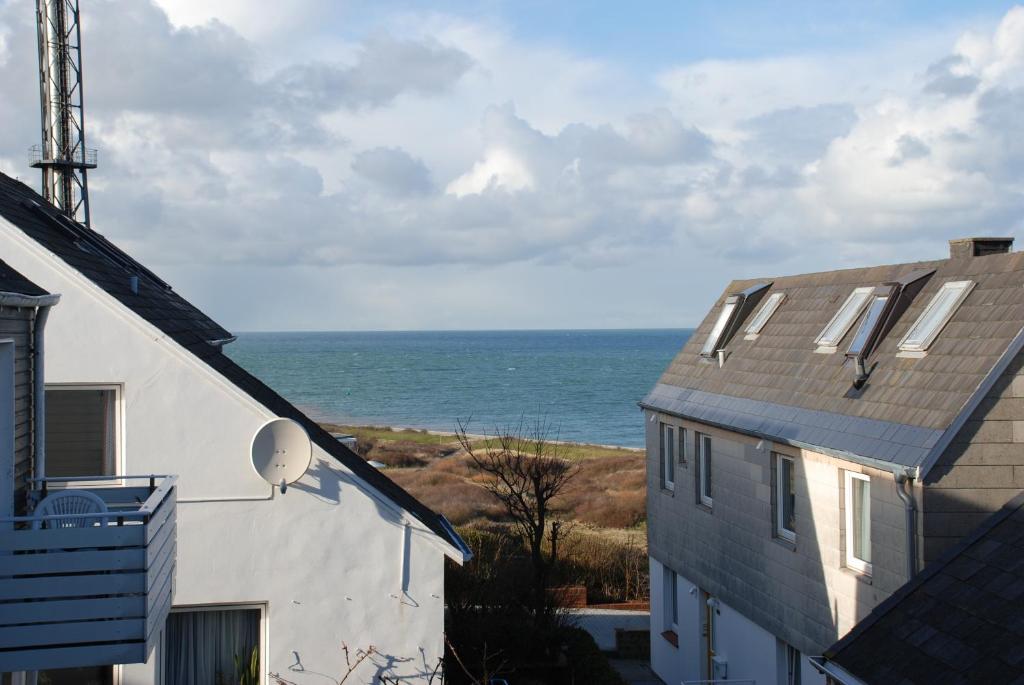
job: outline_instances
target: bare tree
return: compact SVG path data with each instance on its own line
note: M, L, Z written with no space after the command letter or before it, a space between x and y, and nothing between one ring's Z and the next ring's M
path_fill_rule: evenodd
M468 422L458 421L457 437L462 447L480 471L489 477L483 486L504 506L515 528L527 544L533 573L531 609L537 622L547 615L550 604L547 592L551 571L557 561L559 539L567 532L562 522L554 519L552 502L579 471L579 465L565 458L565 444L550 439L551 427L546 421L539 420L529 429L522 418L519 423L496 431L494 435L476 439L467 432ZM545 540L549 541L549 552L545 553Z

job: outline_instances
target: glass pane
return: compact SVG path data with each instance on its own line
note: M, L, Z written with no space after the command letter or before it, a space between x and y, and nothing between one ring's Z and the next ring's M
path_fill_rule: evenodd
M733 312L737 306L737 302L727 302L723 307L718 319L715 324L704 345L701 352L702 355L710 355L715 353L720 339L728 322L730 321Z
M834 346L838 344L849 329L856 317L862 310L871 294L873 288L859 288L854 290L832 320L818 337L817 344L825 346Z
M764 304L752 320L746 329L746 333L751 334L757 334L764 326L783 300L785 294L780 292L771 294Z
M870 482L857 478L852 478L853 536L853 554L856 558L868 563L871 563L870 510Z
M936 294L902 341L900 347L906 349L922 349L927 346L938 330L951 314L953 310L970 285L970 281L945 283Z
M115 437L115 390L91 389L47 388L45 392L46 436L46 476L94 476L114 474Z
M882 312L888 299L888 296L877 296L873 298L852 342L848 351L851 354L860 354L862 351L871 333L879 323Z
M780 496L781 525L785 530L794 531L795 491L795 485L794 464L790 459L779 459L779 472L776 476L780 479L781 489Z
M674 483L674 470L675 466L674 451L674 434L672 426L664 426L665 433L664 438L665 452L664 454L666 479L668 483Z
M712 461L709 441L705 440L703 444L701 470L701 494L705 497L710 498L712 490Z

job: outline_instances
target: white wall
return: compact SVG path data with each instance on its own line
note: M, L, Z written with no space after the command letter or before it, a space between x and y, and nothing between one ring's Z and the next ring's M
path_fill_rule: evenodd
M702 594L700 588L679 573L677 599L679 603L678 647L672 646L662 635L665 624L665 595L663 587L663 565L656 559L650 557L651 597L651 665L655 673L669 685L677 685L682 682L702 679L701 671L706 653L702 634L703 618ZM759 685L776 685L784 676L785 650L777 638L730 607L720 602L717 617L717 654L728 660L728 680L753 679ZM825 679L811 665L803 654L801 666L801 685L824 685Z
M342 641L353 648L371 645L394 658L395 673L409 674L432 670L443 650L443 543L418 522L382 499L318 447L309 472L282 496L253 473L247 452L253 434L272 414L62 263L44 253L15 228L0 219L6 262L48 291L63 295L50 317L46 335L47 383L120 383L123 391L123 469L127 474L170 473L179 475L178 552L175 605L223 603L267 603L268 669L299 683L323 683L323 673L338 678L343 671ZM411 524L409 593L401 592L405 524ZM153 665L125 668L125 683L151 682ZM226 499L247 498L240 501L187 502L193 499Z

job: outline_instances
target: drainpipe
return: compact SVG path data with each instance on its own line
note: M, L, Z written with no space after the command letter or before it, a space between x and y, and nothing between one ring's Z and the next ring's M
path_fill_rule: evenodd
M897 494L904 505L906 520L907 577L909 581L917 572L916 503L913 496L909 490L910 484L913 478L904 473L895 476Z
M45 467L45 388L44 365L44 331L50 308L59 296L54 296L53 302L39 305L33 330L33 356L34 388L32 409L34 422L33 440L34 450L34 469L36 478L44 478L46 474Z

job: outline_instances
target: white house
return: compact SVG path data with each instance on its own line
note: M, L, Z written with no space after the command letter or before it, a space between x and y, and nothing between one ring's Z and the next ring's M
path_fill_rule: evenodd
M64 218L28 187L0 173L0 257L42 289L62 296L46 326L46 476L115 476L123 474L177 474L177 577L172 609L162 635L145 664L121 665L68 674L50 674L51 682L146 683L212 683L217 673L233 678L233 658L258 650L262 682L275 672L290 682L319 684L344 673L343 642L353 649L373 647L380 653L362 664L359 681L368 682L379 672L403 677L403 682L427 682L443 653L444 557L463 563L470 553L449 524L340 443L276 393L235 364L221 351L234 337L179 296L150 271L96 233ZM285 494L256 475L249 454L254 434L267 422L279 417L294 419L308 432L314 448L310 468Z

